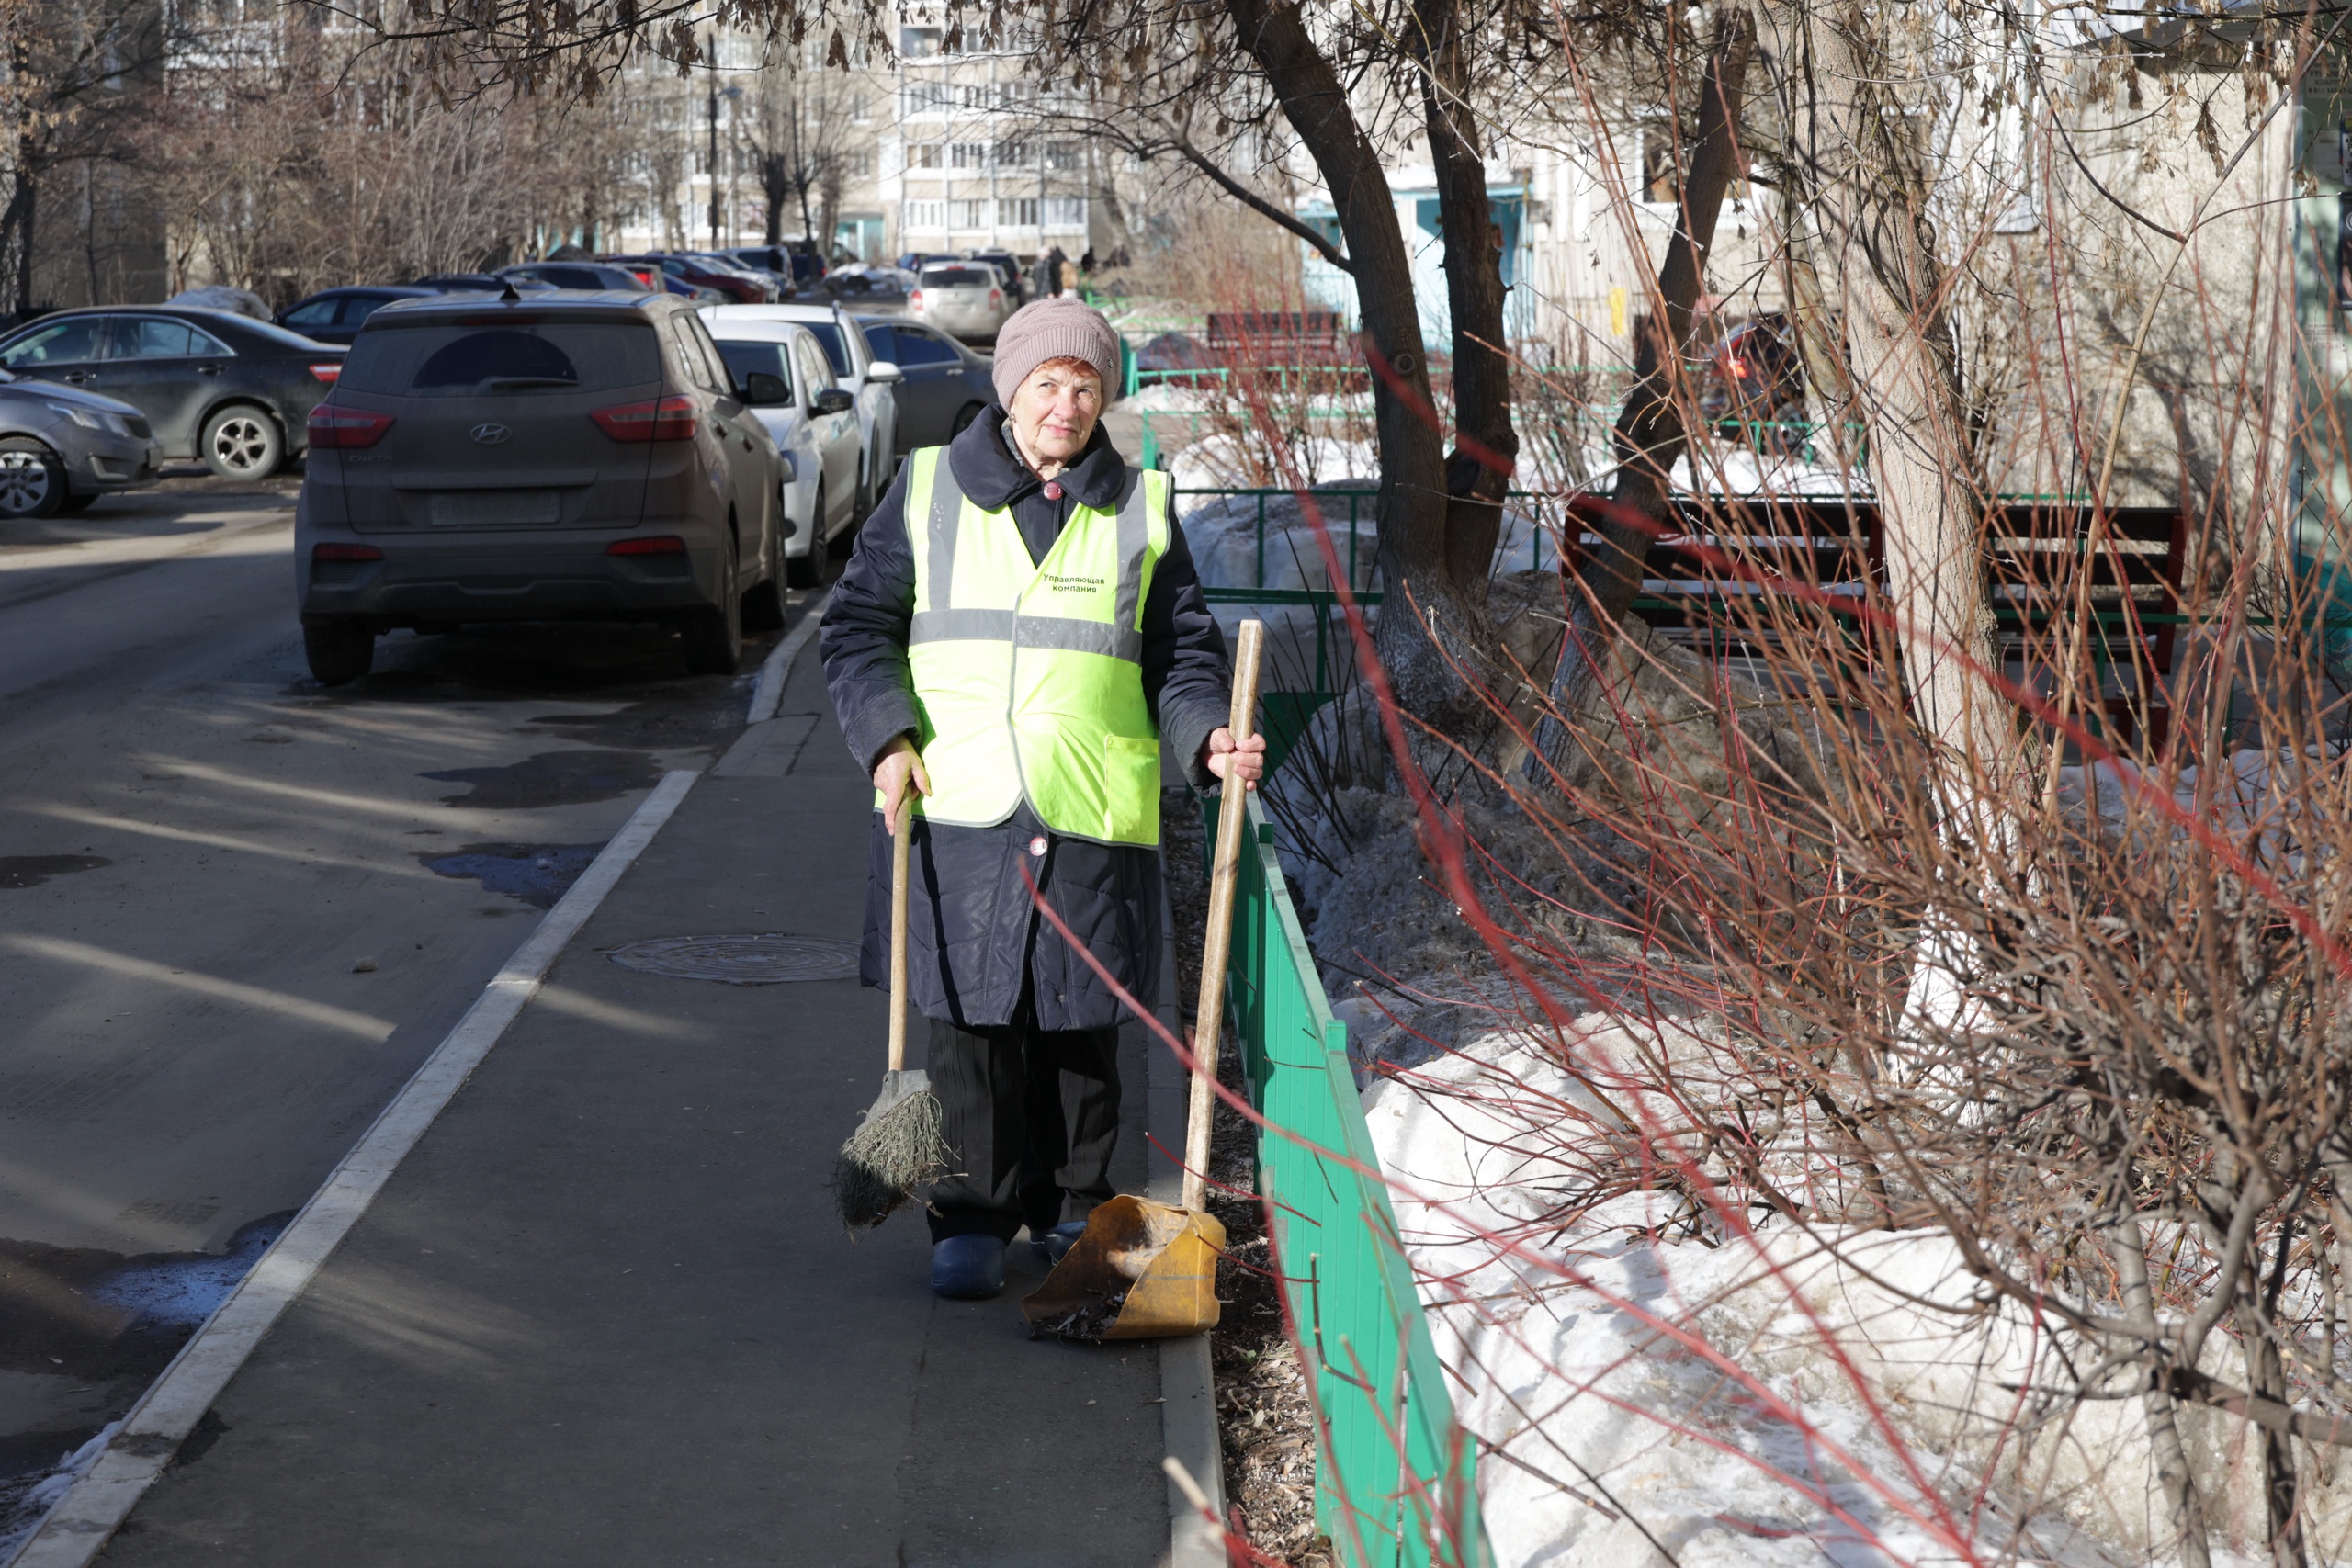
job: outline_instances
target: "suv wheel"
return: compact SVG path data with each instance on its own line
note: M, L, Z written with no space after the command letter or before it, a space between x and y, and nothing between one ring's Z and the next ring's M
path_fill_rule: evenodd
M0 441L0 518L12 520L45 518L55 514L64 505L67 493L67 476L62 461L42 444L28 437L11 437Z
M718 604L693 611L682 626L685 664L690 673L733 675L739 667L741 649L741 600L736 589L737 572L731 551L721 587Z
M204 424L198 448L210 472L224 479L263 479L276 472L285 459L285 443L275 421L266 411L250 404L232 404L215 412Z
M783 542L778 529L772 527L766 551L767 572L763 581L751 588L743 596L741 623L747 629L762 632L780 630L785 624Z
M306 660L312 676L321 685L332 687L346 684L366 676L371 668L374 634L368 624L352 618L304 624L303 637Z

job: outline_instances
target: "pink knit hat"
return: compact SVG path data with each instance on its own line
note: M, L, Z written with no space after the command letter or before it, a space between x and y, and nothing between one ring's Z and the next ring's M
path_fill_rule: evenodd
M995 346L992 382L1000 403L1008 406L1015 390L1041 364L1058 357L1077 358L1091 366L1102 378L1105 402L1117 396L1121 386L1121 339L1102 313L1070 296L1048 296L1021 307L1001 327Z

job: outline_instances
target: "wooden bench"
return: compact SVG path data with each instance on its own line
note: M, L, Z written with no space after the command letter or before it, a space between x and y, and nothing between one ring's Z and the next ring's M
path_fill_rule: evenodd
M1351 363L1354 355L1343 339L1340 314L1326 310L1253 310L1212 312L1205 317L1204 345L1222 362L1265 366L1321 366Z
M1987 594L1998 623L2005 660L2019 665L2029 686L2071 660L2069 638L2078 635L2099 682L2107 736L2126 745L2143 734L2151 751L2165 748L2171 720L2165 683L2174 671L2189 519L2175 507L2132 507L2109 510L2093 548L2091 510L2077 502L2024 501L2003 503L1986 521ZM1646 622L1716 658L1774 641L1767 594L1770 581L1787 580L1815 587L1859 634L1861 604L1874 593L1882 606L1886 581L1883 528L1876 502L1838 498L1685 497L1678 499L1676 531L1655 539L1645 553L1643 587L1633 607ZM1576 570L1599 540L1591 531L1611 503L1589 494L1568 500L1577 539L1563 555L1564 570ZM2079 625L2075 611L2087 598L2089 625ZM2123 689L2116 695L2104 693L2110 671Z

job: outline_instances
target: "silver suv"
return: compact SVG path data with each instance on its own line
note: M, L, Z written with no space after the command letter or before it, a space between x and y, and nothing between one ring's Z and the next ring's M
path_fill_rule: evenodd
M467 623L558 620L658 621L679 628L690 671L733 673L745 625L766 630L781 624L782 461L749 403L789 389L737 386L690 301L660 294L558 291L502 299L460 296L401 301L375 312L356 337L333 394L310 417L310 459L296 517L297 590L310 669L322 684L342 684L368 672L377 634L401 626L432 632Z

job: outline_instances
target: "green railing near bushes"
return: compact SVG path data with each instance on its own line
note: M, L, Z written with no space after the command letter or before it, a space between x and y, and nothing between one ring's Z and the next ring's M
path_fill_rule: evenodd
M1317 1465L1317 1519L1345 1568L1492 1568L1475 1484L1476 1444L1457 1424L1384 1183L1348 1056L1346 1027L1333 1016L1286 888L1269 821L1253 795L1240 860L1227 989L1251 1100L1271 1125L1258 1139L1258 1190L1266 1201L1283 1291L1305 1351L1321 1418ZM1216 843L1216 802L1206 801L1204 847Z

